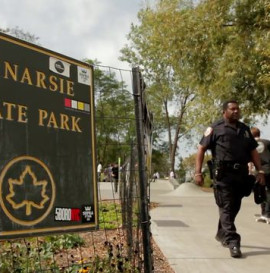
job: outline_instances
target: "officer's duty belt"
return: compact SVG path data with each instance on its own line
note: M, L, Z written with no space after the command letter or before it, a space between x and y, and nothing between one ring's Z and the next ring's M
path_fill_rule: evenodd
M248 167L247 164L248 163L242 163L230 161L219 161L217 165L222 168L226 168L236 170L244 169Z

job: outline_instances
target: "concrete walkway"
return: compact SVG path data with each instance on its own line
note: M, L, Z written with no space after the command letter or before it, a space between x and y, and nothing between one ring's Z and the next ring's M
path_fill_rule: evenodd
M243 254L243 258L237 259L231 258L228 249L221 246L221 244L214 239L216 232L218 217L218 210L214 200L213 193L204 192L198 187L192 183L185 183L181 185L175 190L168 180L158 180L151 184L151 193L150 200L153 202L158 202L159 206L151 211L151 228L154 239L176 273L245 273L268 272L268 265L270 257L270 225L256 222L253 214L260 213L260 207L253 202L253 193L248 197L243 199L241 210L237 217L236 222L237 229L242 238L242 244L241 249Z

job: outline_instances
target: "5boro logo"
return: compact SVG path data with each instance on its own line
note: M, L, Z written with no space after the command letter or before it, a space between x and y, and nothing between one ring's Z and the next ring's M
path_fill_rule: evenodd
M80 209L78 208L55 208L55 221L75 221L77 222L81 220Z
M84 205L83 204L82 209L76 208L61 208L59 207L55 208L55 221L61 221L74 222L78 222L87 223L94 222L95 219L94 216L93 206L91 205Z

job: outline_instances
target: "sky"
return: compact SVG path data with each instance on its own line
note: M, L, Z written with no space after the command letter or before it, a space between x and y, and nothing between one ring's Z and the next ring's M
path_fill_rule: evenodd
M131 23L137 23L137 14L147 0L0 0L0 28L13 28L18 27L24 31L39 37L39 44L43 47L47 48L51 50L79 60L88 59L97 59L103 65L126 69L130 68L128 64L120 61L119 62L120 50L128 42L126 37L130 30Z

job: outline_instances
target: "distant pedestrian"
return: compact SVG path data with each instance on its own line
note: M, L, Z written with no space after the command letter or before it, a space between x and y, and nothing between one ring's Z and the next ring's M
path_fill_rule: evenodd
M108 182L113 182L112 174L112 170L113 164L109 164L108 169Z
M155 172L153 175L153 182L157 181L155 180L158 179L160 178L159 172Z
M152 180L154 183L157 178L156 173L154 173L152 177Z
M171 169L170 174L170 179L174 179L175 177L174 173Z
M114 183L114 188L116 194L118 191L118 185L119 173L119 169L118 164L114 164L112 168L112 175Z
M102 165L100 161L97 167L97 177L98 175L97 179L98 177L98 182L102 181L101 180Z
M265 218L270 218L270 141L265 139L261 139L260 136L260 130L256 127L251 127L251 132L258 144L257 150L260 156L262 167L262 169L265 173L266 194L266 201L262 203L261 204L261 216Z

